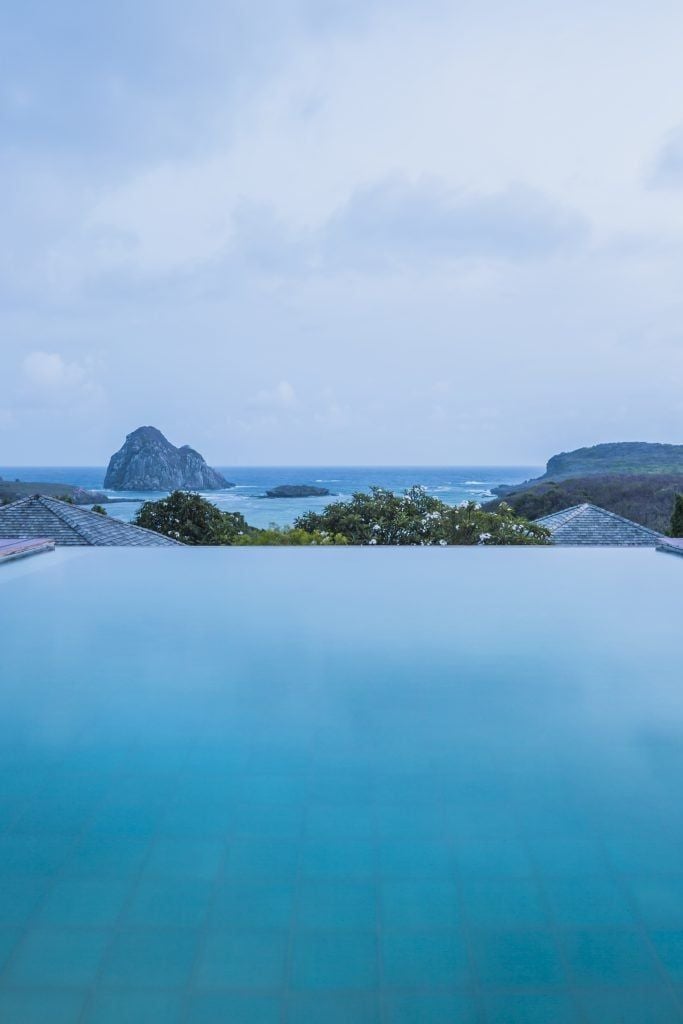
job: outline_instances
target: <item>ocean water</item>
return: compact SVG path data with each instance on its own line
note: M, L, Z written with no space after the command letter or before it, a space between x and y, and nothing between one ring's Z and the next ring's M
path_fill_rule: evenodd
M683 1020L683 704L681 696L680 602L683 561L651 550L490 549L178 549L63 550L0 568L0 1020L9 1024L587 1024L674 1024Z
M399 492L415 484L421 484L432 494L451 504L456 504L464 500L484 501L493 496L490 489L499 484L517 483L540 474L543 470L538 467L487 467L219 467L220 472L236 486L226 491L208 492L204 495L224 510L241 512L252 526L265 527L272 523L282 526L291 524L297 516L308 510L321 510L335 497L296 499L265 499L261 497L267 489L282 484L311 484L327 488L333 496L348 496L358 490L367 490L374 484ZM0 476L9 479L71 483L89 489L103 490L105 467L0 467ZM108 505L108 513L130 522L140 505L140 500ZM145 500L163 497L163 493L151 492L141 495L137 492L107 492L111 496Z

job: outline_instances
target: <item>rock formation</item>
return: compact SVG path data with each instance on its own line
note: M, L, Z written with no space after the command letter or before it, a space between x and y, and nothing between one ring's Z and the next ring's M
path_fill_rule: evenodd
M329 495L330 491L326 488L317 487L308 485L281 485L266 491L265 498L287 498L300 497L323 496Z
M106 488L114 490L145 491L172 491L178 489L205 490L233 487L220 473L208 466L200 453L186 445L176 449L156 427L143 426L129 434L120 450L111 457L104 482Z

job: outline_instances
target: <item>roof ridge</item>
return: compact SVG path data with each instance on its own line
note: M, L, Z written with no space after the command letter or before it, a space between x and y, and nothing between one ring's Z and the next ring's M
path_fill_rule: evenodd
M635 525L642 530L646 531L657 537L663 536L658 532L646 526L603 507L587 502L585 506L598 511L603 514L627 524L631 526Z
M65 525L71 529L89 545L93 546L90 538L85 535L76 523L70 521L64 514L61 506L65 506L69 508L78 506L72 506L65 502L47 495L36 494L35 499L39 501L42 505L59 518ZM53 502L57 507L52 507Z
M41 500L55 503L88 518L93 517L92 522L99 527L109 525L103 518L101 514L78 505L72 505L57 498L40 495ZM110 519L111 525L122 526L151 536L156 538L163 537L170 542L182 546L180 542L156 531L141 527L134 523L118 520L114 522ZM59 516L65 524L71 527L92 545L96 546L96 542L91 540L80 530L66 517L59 508Z

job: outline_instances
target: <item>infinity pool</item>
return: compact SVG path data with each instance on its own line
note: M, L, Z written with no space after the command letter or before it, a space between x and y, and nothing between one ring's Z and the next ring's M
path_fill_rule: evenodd
M683 1018L683 562L651 550L473 549L292 549L64 550L0 569L0 1022L12 1024L557 1024L670 1024Z

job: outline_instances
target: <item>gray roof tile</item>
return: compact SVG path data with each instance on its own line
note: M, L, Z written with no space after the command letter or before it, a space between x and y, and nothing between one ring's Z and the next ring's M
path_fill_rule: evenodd
M11 503L0 508L0 539L51 538L60 546L137 546L150 547L175 545L179 542L156 533L54 498L37 494Z
M584 503L537 519L536 523L547 528L551 534L551 542L556 545L575 546L637 546L656 547L661 541L661 535L652 530L609 511L588 503Z

